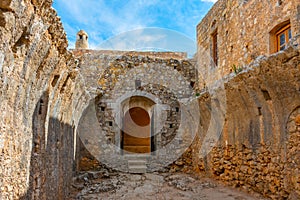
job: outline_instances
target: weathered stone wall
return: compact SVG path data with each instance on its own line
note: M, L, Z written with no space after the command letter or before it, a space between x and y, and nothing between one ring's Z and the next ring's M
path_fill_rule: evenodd
M61 23L55 12L51 7L52 1L20 0L0 0L0 7L0 114L0 163L0 199L64 199L68 192L68 183L72 176L73 160L73 137L75 116L72 112L74 105L71 99L77 100L75 94L73 97L74 82L76 75L74 69L76 65L72 56L66 49L67 43L66 36Z
M245 1L241 0L219 0L197 26L197 39L198 51L197 55L199 62L199 70L204 77L201 78L206 79L207 77L205 72L214 68L212 62L212 34L217 31L218 64L217 69L218 73L223 76L229 74L231 71L234 64L239 68L247 65L261 55L269 55L274 53L273 46L274 41L272 39L270 32L278 25L288 20L290 20L291 27L293 36L300 34L300 4L298 0L285 0L281 1L277 0L271 0L267 1L261 0L249 0Z
M186 59L174 59L184 57L180 53L146 52L113 52L109 51L75 50L74 54L78 56L79 61L80 72L86 80L86 86L95 99L95 106L94 111L88 111L89 115L95 115L83 117L90 120L85 120L88 125L84 123L78 131L81 136L82 141L80 143L90 148L86 149L79 146L78 163L83 163L79 160L89 160L91 156L86 150L87 150L98 159L100 158L107 163L114 164L110 167L118 168L118 166L122 166L122 170L126 171L127 162L122 156L120 149L120 132L122 125L119 118L128 111L124 108L134 104L133 97L140 97L145 98L154 102L156 106L154 109L154 127L155 136L153 136L156 151L166 146L172 141L178 142L171 148L166 149L163 154L157 153L157 156L165 157L179 147L186 145L182 140L175 137L178 131L181 121L181 104L182 99L195 98L195 87L193 91L192 86L196 86L196 71L194 65ZM150 171L167 165L168 160L164 159L160 163L154 162L150 155L148 168ZM89 123L96 114L97 117L100 135L85 130L93 126ZM92 166L96 166L97 162L91 162ZM139 86L135 85L137 80L140 81ZM79 166L80 170L88 166ZM104 157L103 153L109 155Z
M101 118L97 113L98 105L108 111L113 104L109 101L134 90L135 94L153 96L169 105L164 111L169 118L163 126L166 135L161 144L166 144L178 129L178 123L189 124L186 119L177 117L184 112L180 104L177 110L177 100L187 100L197 93L197 73L193 64L186 60L185 53L119 52L82 50L73 52L76 59L67 50L67 40L60 21L55 12L51 7L52 1L2 0L0 4L0 132L0 199L65 199L74 167L74 146L81 148L79 139L74 134L77 130L80 120L87 116L88 126L99 126L94 129L100 130L99 121L109 119L110 114ZM201 130L196 143L177 164L183 166L185 162L191 162L189 157L192 153L197 170L204 170L223 181L253 190L274 198L299 198L299 111L300 103L299 50L291 48L286 51L267 58L261 57L237 76L233 73L225 77L226 102L227 106L223 131L217 146L205 157L199 154L203 135L209 127L212 101L217 109L219 103L210 94L203 92L199 98L201 119ZM276 1L230 1L220 0L198 26L198 45L209 51L209 34L203 27L210 26L215 15L220 37L219 42L220 69L222 76L229 73L231 64L246 65L260 54L268 54L269 30L286 19L290 19L294 36L299 32L299 4L297 0L285 1L279 6L275 6ZM197 58L200 71L207 70L209 66L200 50ZM185 144L185 134L175 140L175 147ZM168 150L160 155L161 161L169 154L177 154ZM136 78L142 80L141 87L136 88L135 83ZM156 83L151 85L142 81L150 79ZM154 169L153 162L149 158L148 167ZM91 115L84 115L90 112L96 116L89 121ZM101 142L109 141L104 138Z
M120 55L127 56L140 56L154 58L164 58L168 59L171 58L179 60L177 59L187 59L187 53L183 52L155 52L149 51L151 52L145 51L146 52L134 51L127 51L107 50L101 50L83 49L79 49L81 50L75 49L77 50L71 50L76 57L79 57L85 54L96 54L94 53L100 54L114 56L112 55L118 56L122 56Z
M194 160L197 164L196 168L200 171L204 171L212 176L229 184L249 190L259 192L273 199L299 199L300 195L300 146L299 117L300 95L300 57L299 48L292 47L287 50L268 57L261 57L247 67L245 71L237 75L233 73L228 77L223 79L225 83L224 89L226 93L226 105L225 122L219 140L217 144L207 156L198 152L206 152L200 150L206 143L200 138L205 138L211 120L213 120L210 109L212 103L217 100L209 94L204 94L199 98L201 121L201 129L197 147L193 148L194 156ZM221 113L222 110L218 104L214 104Z

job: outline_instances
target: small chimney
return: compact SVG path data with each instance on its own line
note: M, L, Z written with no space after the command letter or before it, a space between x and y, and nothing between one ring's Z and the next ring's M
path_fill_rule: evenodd
M88 49L88 35L85 31L81 30L77 33L77 37L75 45L75 49Z

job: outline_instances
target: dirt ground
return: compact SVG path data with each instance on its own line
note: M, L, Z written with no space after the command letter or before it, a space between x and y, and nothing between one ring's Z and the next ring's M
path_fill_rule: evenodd
M179 173L157 173L135 174L128 174L126 173L102 171L103 172L85 172L80 174L74 178L74 182L72 185L72 191L69 200L73 199L84 200L96 200L101 199L110 200L121 199L138 200L174 200L255 200L266 199L257 194L249 194L236 189L224 186L219 184L213 180L206 178L198 178L192 175Z

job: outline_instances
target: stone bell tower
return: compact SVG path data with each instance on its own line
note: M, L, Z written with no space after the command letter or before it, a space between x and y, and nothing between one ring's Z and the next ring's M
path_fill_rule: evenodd
M77 33L76 45L75 43L75 49L88 49L88 35L85 31L81 30Z

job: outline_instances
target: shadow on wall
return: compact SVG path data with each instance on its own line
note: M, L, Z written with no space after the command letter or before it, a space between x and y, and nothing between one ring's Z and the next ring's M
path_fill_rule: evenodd
M58 119L53 118L49 118L48 125L48 130L46 133L48 102L48 93L46 90L43 94L36 105L32 120L33 133L32 142L32 147L30 163L29 187L27 193L19 199L65 199L69 194L68 188L74 172L73 148L73 135L74 129L71 125L60 122Z

